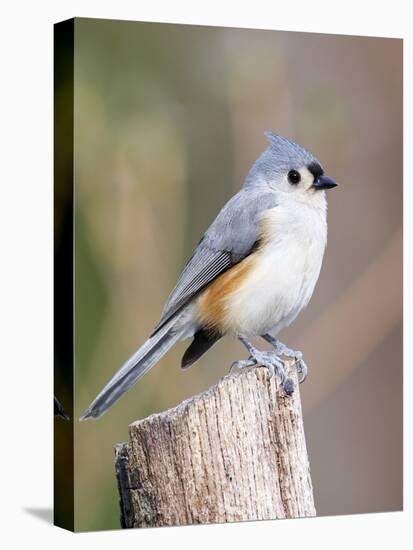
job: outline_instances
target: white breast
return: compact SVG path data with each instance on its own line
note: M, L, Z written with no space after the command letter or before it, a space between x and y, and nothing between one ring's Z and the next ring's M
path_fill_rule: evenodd
M266 212L261 225L264 244L256 254L256 263L237 291L231 296L227 309L227 328L230 332L247 336L256 336L271 331L275 333L292 322L298 314L307 304L311 297L320 272L327 237L326 208L314 208L310 206L285 203Z

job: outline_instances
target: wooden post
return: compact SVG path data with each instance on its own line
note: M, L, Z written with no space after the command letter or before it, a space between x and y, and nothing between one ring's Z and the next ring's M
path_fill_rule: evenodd
M279 387L277 376L270 378L267 368L253 367L226 376L217 384L201 394L187 400L174 408L133 423L129 426L129 442L117 445L115 449L117 478L120 495L121 519L122 527L148 527L312 516L316 515L304 432L300 398L295 370L289 373L297 387L291 398Z

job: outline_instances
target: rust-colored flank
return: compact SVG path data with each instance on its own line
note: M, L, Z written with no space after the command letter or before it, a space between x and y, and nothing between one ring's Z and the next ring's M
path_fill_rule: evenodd
M228 311L228 303L231 297L241 286L250 272L256 259L256 253L254 253L219 276L201 293L198 299L198 313L201 324L205 327L222 333L226 332L226 323Z

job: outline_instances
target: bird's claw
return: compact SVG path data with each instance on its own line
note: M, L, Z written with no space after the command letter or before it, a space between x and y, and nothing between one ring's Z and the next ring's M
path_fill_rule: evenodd
M303 359L298 359L300 360L296 360L297 368L297 372L301 375L299 378L299 382L300 384L304 382L307 377L308 372L308 368L306 364Z
M250 357L249 359L245 360L240 360L234 361L231 365L229 373L230 372L231 373L233 369L240 369L252 366L256 364L254 360Z
M285 391L286 395L290 396L293 394L295 387L294 382L291 378L287 378L283 385L284 393Z
M300 384L304 382L307 377L308 372L308 368L303 358L302 352L293 350L289 348L279 340L275 338L268 334L267 334L262 337L268 342L275 348L277 355L282 355L282 356L294 359L295 363L297 367L297 371L300 376L299 381Z
M252 366L263 366L268 369L270 378L271 378L277 373L280 378L280 383L282 387L289 381L292 383L292 379L287 379L283 363L274 352L262 351L251 349L251 354L249 358L245 360L239 360L232 363L230 370L230 372L235 368L244 368ZM285 390L287 394L291 395L293 388L291 391L291 383L288 387L291 392Z

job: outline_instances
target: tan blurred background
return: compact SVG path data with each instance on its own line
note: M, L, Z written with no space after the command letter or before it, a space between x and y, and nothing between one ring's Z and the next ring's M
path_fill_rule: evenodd
M402 40L79 19L75 25L75 155L76 289L75 409L77 418L124 360L144 341L159 317L164 302L191 251L224 202L237 191L252 163L266 146L263 132L268 129L294 139L312 151L341 186L329 194L329 240L320 279L308 309L280 336L289 346L303 351L311 373L301 389L306 432L318 515L324 515L399 510L402 506ZM181 372L180 359L187 343L180 343L100 420L75 424L75 525L78 530L119 528L118 496L114 472L113 445L128 439L128 423L154 412L161 411L210 386L226 373L232 361L246 355L240 344L224 339L191 369Z

